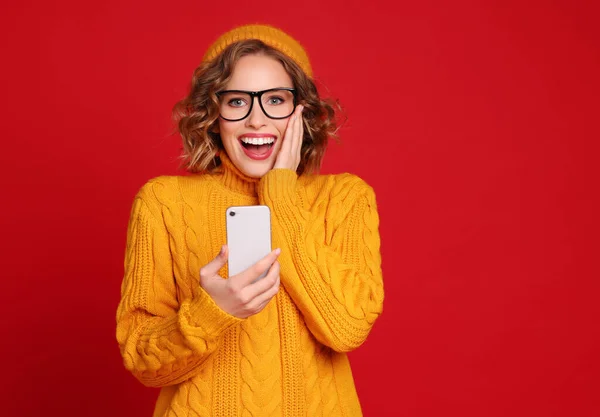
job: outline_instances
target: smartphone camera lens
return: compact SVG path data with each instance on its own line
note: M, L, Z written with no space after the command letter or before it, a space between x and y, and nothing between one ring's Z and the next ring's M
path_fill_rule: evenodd
M231 211L229 212L230 216L233 216L231 217L235 216L235 211Z

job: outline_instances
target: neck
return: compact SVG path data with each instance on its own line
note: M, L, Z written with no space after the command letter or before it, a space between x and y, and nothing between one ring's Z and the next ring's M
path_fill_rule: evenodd
M249 177L238 169L230 159L226 153L222 150L220 157L222 163L221 168L221 173L223 177L223 181L225 186L239 193L250 195L256 195L257 191L256 189L260 178Z

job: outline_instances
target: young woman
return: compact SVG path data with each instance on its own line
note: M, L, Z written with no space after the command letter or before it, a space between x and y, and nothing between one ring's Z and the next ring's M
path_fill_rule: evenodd
M317 175L327 142L336 129L333 108L320 98L312 80L312 69L303 47L290 36L268 25L241 26L221 36L209 49L193 76L190 94L174 107L184 146L186 165L193 175L157 177L143 186L134 201L129 225L122 295L117 314L117 337L126 367L146 386L161 387L154 416L358 416L361 411L346 353L362 345L382 310L383 286L380 265L378 217L373 189L355 175ZM225 212L229 206L267 205L271 212L273 252L247 270L228 279ZM266 270L266 277L256 280Z

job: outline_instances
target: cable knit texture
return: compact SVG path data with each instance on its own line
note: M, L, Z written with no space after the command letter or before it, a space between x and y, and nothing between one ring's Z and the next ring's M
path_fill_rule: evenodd
M260 179L245 178L224 154L221 172L199 175L158 177L146 183L135 197L128 229L122 296L117 313L117 338L125 365L144 385L161 388L154 416L253 416L362 416L346 352L363 344L382 309L383 287L380 264L379 220L373 190L361 179L350 174L299 176L290 169L274 169ZM273 247L281 247L281 286L278 294L261 312L246 319L239 319L222 311L199 285L199 269L214 258L226 241L225 211L228 206L266 204L271 208ZM219 273L224 278L228 276L225 266Z

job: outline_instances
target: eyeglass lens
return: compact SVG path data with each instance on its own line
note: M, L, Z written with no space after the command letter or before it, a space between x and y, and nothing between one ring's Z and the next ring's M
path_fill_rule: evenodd
M294 110L294 96L291 91L280 89L282 90L274 89L276 90L265 91L260 98L260 103L263 110L268 117L275 118L284 118L290 116ZM220 97L220 113L223 118L233 120L239 120L247 117L251 110L253 98L250 94L239 92L224 92Z

